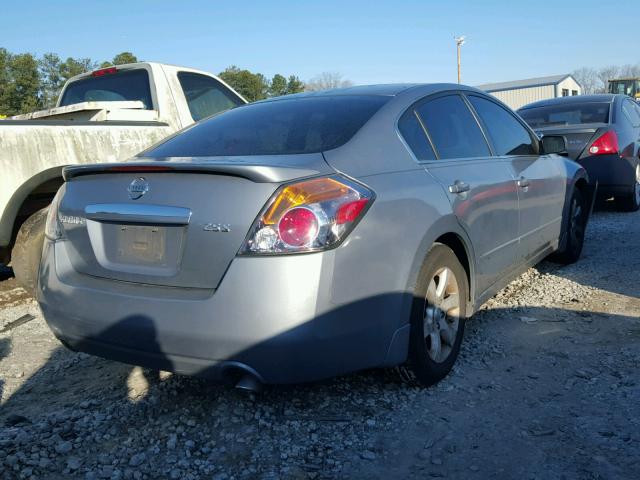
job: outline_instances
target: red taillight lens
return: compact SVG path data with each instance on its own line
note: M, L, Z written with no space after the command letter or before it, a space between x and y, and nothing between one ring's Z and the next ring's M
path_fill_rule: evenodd
M338 209L336 217L336 224L340 225L352 222L357 219L360 213L367 204L369 199L361 199L343 204Z
M591 155L615 154L619 152L618 139L617 135L614 130L609 130L602 135L592 143L588 150Z
M92 72L91 75L94 77L100 77L109 74L113 74L117 73L117 68L115 67L107 67L109 68L100 69Z
M314 241L318 233L318 219L312 211L306 208L293 208L284 214L278 225L278 232L281 240L289 246L298 247L309 245Z
M361 217L374 196L372 192L365 187L348 179L336 176L313 178L281 187L267 204L254 223L240 253L250 254L298 253L322 250L336 245L347 236Z

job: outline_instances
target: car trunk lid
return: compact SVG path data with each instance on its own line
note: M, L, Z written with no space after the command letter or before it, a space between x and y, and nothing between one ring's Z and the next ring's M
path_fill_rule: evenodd
M553 127L537 128L536 133L541 137L547 135L561 135L565 137L566 141L566 149L570 159L577 160L588 146L605 130L609 127L608 124L583 124L571 126Z
M279 185L294 179L332 172L320 154L268 158L198 159L171 159L153 162L136 162L70 167L65 170L66 190L59 208L59 220L64 231L63 244L75 270L84 274L114 280L164 286L213 289L217 287L230 263L240 248L254 219Z

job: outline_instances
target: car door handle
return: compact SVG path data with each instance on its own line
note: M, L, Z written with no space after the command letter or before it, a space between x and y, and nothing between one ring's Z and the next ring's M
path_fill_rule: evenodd
M448 188L450 193L457 194L468 192L470 189L470 185L464 182L460 181L456 181L451 186L450 184Z
M529 186L530 184L529 180L523 177L522 177L517 181L517 185L522 188L530 187Z

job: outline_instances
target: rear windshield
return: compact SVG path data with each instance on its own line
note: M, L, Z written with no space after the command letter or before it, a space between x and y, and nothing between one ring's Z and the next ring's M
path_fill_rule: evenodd
M573 125L591 123L608 123L610 103L588 103L576 104L572 103L570 104L561 104L522 109L518 111L521 117L533 128L553 126Z
M183 157L269 155L314 153L329 150L343 145L358 131L389 98L382 96L334 96L330 97L306 97L253 104L242 106L205 120L142 154L146 157Z
M64 106L83 102L94 101L142 101L146 109L153 109L150 90L148 73L144 68L108 74L98 77L90 77L73 82L67 87L59 105Z

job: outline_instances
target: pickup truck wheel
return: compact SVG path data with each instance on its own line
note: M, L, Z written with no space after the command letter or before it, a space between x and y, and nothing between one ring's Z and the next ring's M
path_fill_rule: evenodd
M445 377L451 369L458 355L464 332L468 291L468 282L466 272L451 249L443 244L434 244L424 262L418 278L411 315L411 326L408 367L401 367L402 378L424 386L433 385Z
M640 209L640 164L636 168L636 176L631 195L621 196L616 196L615 199L616 207L619 211L634 212Z
M43 247L45 224L48 210L48 206L31 215L21 226L17 235L15 244L12 251L12 260L11 262L17 282L30 294L34 297L36 292L38 271Z
M567 265L574 263L580 258L583 247L588 215L589 214L585 198L579 190L575 189L570 200L569 213L565 232L566 240L564 247L553 254L550 259L555 262Z

